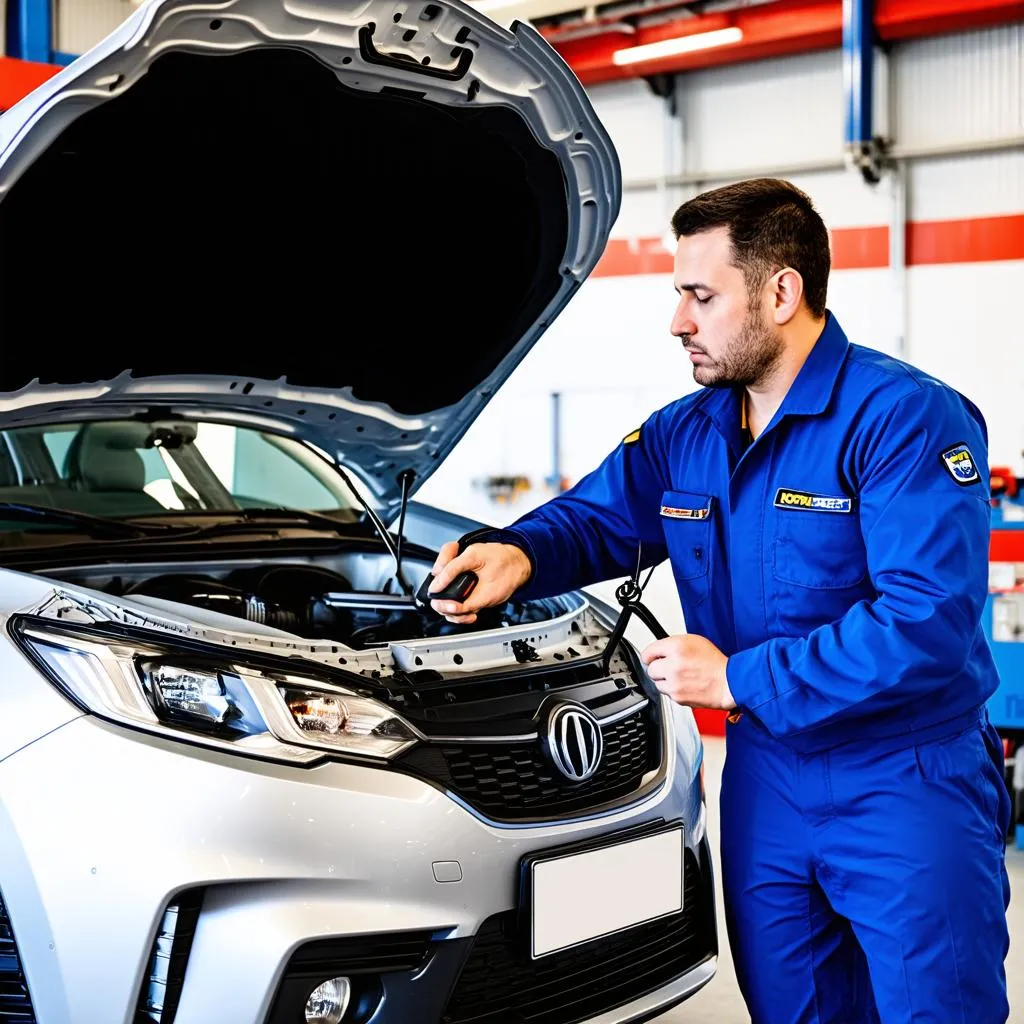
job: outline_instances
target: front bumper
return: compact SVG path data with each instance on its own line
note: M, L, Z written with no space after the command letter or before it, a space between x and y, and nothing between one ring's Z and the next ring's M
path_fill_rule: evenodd
M667 786L639 806L596 820L533 828L501 828L486 824L429 785L395 772L338 764L299 769L245 760L128 731L88 718L73 721L0 764L0 889L9 911L38 1021L42 1024L132 1024L165 909L182 893L201 890L202 902L174 1024L293 1024L290 1016L279 1018L290 965L308 944L344 937L418 932L430 938L430 956L423 966L383 977L386 999L373 1024L457 1020L443 1015L481 931L517 906L518 864L524 855L659 819L684 821L690 861L699 865L699 952L651 989L569 1019L607 1024L646 1019L701 987L713 974L716 945L710 870L698 784L672 762ZM434 865L459 863L461 881L437 882Z

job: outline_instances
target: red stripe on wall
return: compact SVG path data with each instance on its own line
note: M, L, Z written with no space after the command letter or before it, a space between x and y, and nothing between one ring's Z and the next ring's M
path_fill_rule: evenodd
M889 230L887 226L874 227L833 229L832 234L832 266L834 270L876 268L889 266Z
M1024 214L1019 215L932 222L916 222L908 225L907 240L907 260L910 265L940 264L1024 259Z
M655 238L640 238L638 239L613 239L609 241L602 257L591 276L627 276L643 274L660 274L673 272L673 254L666 249L661 239Z
M908 266L1024 260L1024 214L981 218L911 223L907 227L906 254ZM671 273L673 268L672 256L659 238L611 239L592 276L597 277ZM889 266L889 229L885 225L859 228L839 228L832 232L833 269L879 269Z

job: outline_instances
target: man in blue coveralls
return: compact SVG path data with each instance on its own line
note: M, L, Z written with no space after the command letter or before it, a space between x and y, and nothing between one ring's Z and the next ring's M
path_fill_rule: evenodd
M1005 979L1009 888L1003 858L1010 803L1002 780L1002 749L984 711L998 679L980 621L986 597L989 520L986 428L979 410L954 390L911 366L849 342L825 304L830 261L828 231L806 195L787 182L756 179L690 199L674 214L676 311L671 330L687 352L699 390L658 411L578 484L505 529L444 546L436 566L435 591L470 569L480 582L465 603L434 602L451 621L472 622L477 611L510 598L547 596L633 572L640 546L646 566L670 559L689 633L651 643L641 657L658 689L682 705L730 710L722 801L722 860L729 935L742 991L754 1023L997 1024L1009 1019Z

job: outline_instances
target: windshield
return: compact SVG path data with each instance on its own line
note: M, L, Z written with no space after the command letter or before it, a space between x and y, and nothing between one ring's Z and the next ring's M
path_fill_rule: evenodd
M245 428L193 420L102 420L0 430L0 502L33 504L108 518L282 508L331 514L342 523L359 520L359 503L341 476L309 447L295 440ZM32 529L23 522L4 521L0 511L0 530Z

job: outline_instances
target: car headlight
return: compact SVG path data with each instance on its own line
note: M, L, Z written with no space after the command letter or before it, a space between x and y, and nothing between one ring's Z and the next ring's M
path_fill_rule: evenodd
M390 760L417 742L417 733L387 705L345 687L284 668L280 671L255 667L215 651L175 650L173 640L108 638L83 631L23 620L14 627L15 635L48 677L80 706L101 718L167 736L256 757L308 764L332 754L379 760Z

